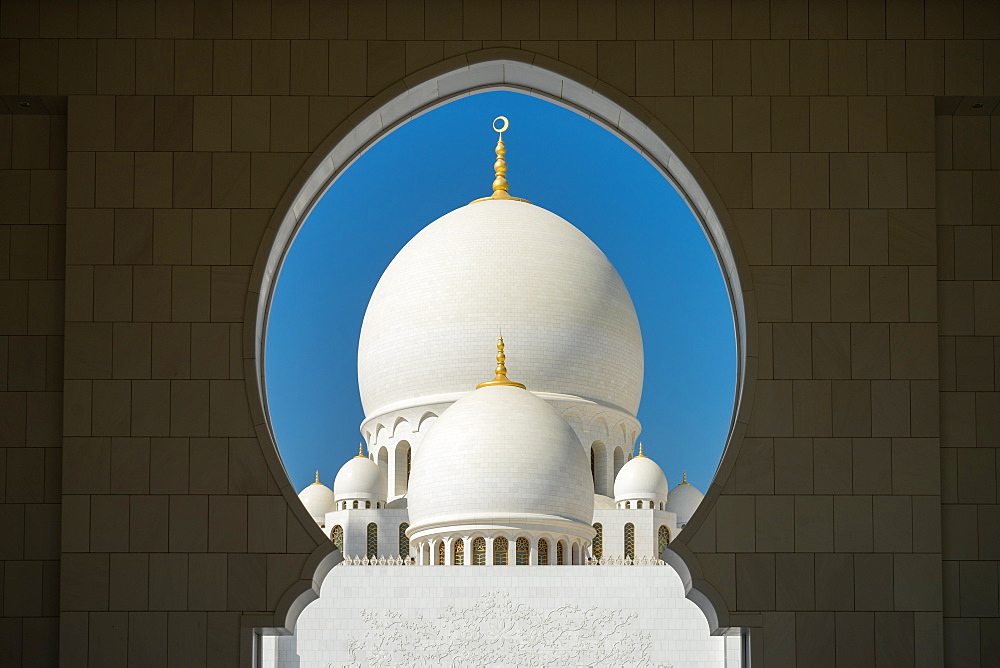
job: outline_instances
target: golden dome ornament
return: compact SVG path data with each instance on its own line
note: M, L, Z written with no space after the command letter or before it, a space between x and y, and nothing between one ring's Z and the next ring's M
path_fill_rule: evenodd
M472 203L477 202L502 199L528 202L521 198L514 197L509 194L509 183L506 177L507 170L506 155L506 148L502 136L509 127L509 120L504 116L499 116L494 119L492 126L493 130L498 133L498 141L495 148L494 177L492 185L493 193L490 197L477 199Z
M504 353L505 345L501 334L498 339L497 346L498 351L496 357L497 362L494 379L478 384L475 389L492 386L512 386L525 389L525 385L509 380L506 375L507 371L505 364L506 357Z

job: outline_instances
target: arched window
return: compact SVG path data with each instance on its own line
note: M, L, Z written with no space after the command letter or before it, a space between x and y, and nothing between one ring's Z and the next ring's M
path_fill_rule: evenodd
M564 545L562 541L558 541L556 547L556 565L564 565Z
M358 501L356 499L353 503L353 509L358 509L359 505Z
M398 544L400 558L401 557L405 559L409 557L410 547L409 541L406 535L406 531L410 525L404 522L399 525L398 538L399 546Z
M445 548L444 541L439 541L437 548L437 565L445 565Z
M643 507L643 503L640 499L640 501L637 501L637 509L642 509Z
M473 565L486 565L486 545L485 538L481 537L477 537L473 540L472 549Z
M458 537L453 544L453 565L464 565L464 540Z
M365 507L366 509L370 509L371 507L371 503L370 501L366 501L365 503Z
M331 539L333 543L336 548L343 552L344 534L343 529L339 524L333 527L331 534Z
M494 554L493 565L508 565L508 551L509 543L507 538L501 536L495 538L493 544Z
M599 559L602 558L603 552L603 527L601 523L595 523L594 526L596 533L592 543L592 552L595 559Z
M393 479L389 481L390 490L396 495L402 495L407 492L410 466L410 444L405 440L401 440L395 445L393 455Z
M378 528L376 523L372 522L367 525L366 536L367 557L370 558L377 556L378 544Z
M596 459L594 451L592 447L590 454L590 462L592 477L596 485Z
M658 556L665 550L670 541L669 529L664 525L660 525L658 532Z
M631 502L627 501L625 503L625 509L630 509L630 503Z
M524 537L519 537L516 541L516 556L515 565L529 565L529 553L530 551L528 538Z
M540 539L538 542L538 565L549 565L549 558L548 541L544 539Z
M625 457L624 452L621 447L616 447L613 454L613 465L614 475L615 479L625 462Z
M407 485L410 475L412 460L412 454L410 449L408 447L407 451L406 466L406 477Z
M635 559L635 529L634 524L630 523L625 524L624 537L624 544L625 556L632 559Z

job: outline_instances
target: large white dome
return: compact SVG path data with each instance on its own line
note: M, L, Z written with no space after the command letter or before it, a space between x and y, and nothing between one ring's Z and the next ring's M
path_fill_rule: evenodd
M587 457L573 429L552 407L529 391L503 385L479 388L454 403L437 420L414 455L408 493L408 508L411 533L460 525L490 527L517 525L543 531L592 533L594 490Z
M489 349L501 328L511 356L511 375L544 397L548 393L591 400L636 415L642 390L643 350L638 321L630 296L613 265L585 235L561 217L529 203L513 200L486 200L464 206L441 217L418 233L393 259L373 292L362 326L358 356L358 377L363 407L368 418L411 406L456 400L483 379L483 351Z
M334 493L327 487L319 482L317 472L317 481L303 489L297 496L303 504L313 520L322 525L324 523L326 513L331 512L335 510L335 504Z

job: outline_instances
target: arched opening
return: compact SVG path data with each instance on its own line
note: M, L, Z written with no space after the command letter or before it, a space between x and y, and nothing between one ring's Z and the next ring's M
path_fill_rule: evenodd
M436 565L445 565L445 546L444 541L439 541L437 544L437 551L436 549L437 556Z
M662 554L669 544L670 540L670 535L669 528L664 525L660 525L658 532L658 548L657 555L662 555Z
M255 312L249 314L243 331L253 351L258 373L247 375L252 394L260 399L254 407L257 416L267 427L260 439L273 448L273 432L262 380L264 329L277 270L291 237L322 191L376 139L388 133L410 115L446 101L452 95L494 88L526 88L529 77L536 94L588 114L637 147L680 187L701 220L719 256L734 303L737 321L738 365L737 408L748 405L753 382L746 383L747 323L754 320L744 307L740 277L747 274L740 252L734 252L727 239L736 237L715 192L702 190L688 165L693 164L669 133L654 124L652 129L634 114L639 109L623 97L577 84L572 78L555 72L563 68L546 69L542 64L530 64L516 52L504 52L503 59L469 65L465 59L437 67L435 75L426 75L425 83L415 83L398 99L385 94L360 111L344 126L348 131L362 126L362 119L375 119L360 132L340 132L321 148L278 207L274 220L275 240L260 253L252 291L262 296ZM708 583L691 573L681 556L672 562L702 599L698 601L715 627L720 621L714 608L727 615L720 597ZM287 612L286 626L290 626L298 610L316 593L314 588L296 584L301 597L290 590L279 616ZM311 561L302 582L319 582L333 563L318 558ZM281 459L266 449L272 471L281 479ZM484 67L492 67L501 62L501 77L482 76ZM728 451L721 464L723 473L736 456ZM738 447L738 439L730 438L727 449ZM573 90L572 103L565 97L564 90ZM695 529L703 513L695 515L692 525ZM742 416L735 410L732 425ZM439 83L448 80L450 85L440 88ZM530 56L538 63L545 58Z
M530 552L529 541L527 537L517 537L516 544L515 565L529 565Z
M465 565L464 552L464 542L462 538L456 538L453 544L453 565Z
M595 559L601 559L603 556L603 527L601 523L595 523L593 526L596 532L595 536L592 543L592 554Z
M616 446L614 450L613 459L613 473L615 480L617 477L619 472L624 465L625 461L625 456L622 448Z
M331 539L335 547L342 552L344 548L344 534L342 526L336 524L331 533Z
M508 565L508 556L509 542L507 538L502 536L494 538L493 545L493 565Z
M549 542L545 539L539 539L538 544L538 565L549 565Z
M367 525L366 532L366 555L369 559L377 556L378 548L378 527L376 523L372 522Z
M608 453L605 444L601 441L594 441L591 447L591 453L592 471L595 488L595 493L607 496L613 496L613 480L610 479L608 468Z
M561 540L557 542L556 555L556 565L565 565L565 543Z
M631 559L635 559L635 527L633 523L627 523L624 528L624 553L627 558Z
M410 544L405 531L410 527L408 523L404 522L399 525L398 534L398 549L400 557L408 560L410 552Z
M485 538L480 536L473 539L472 548L473 565L486 565L486 542Z
M390 480L389 473L389 452L387 446L381 446L378 450L376 461L382 473L383 479L388 482Z
M410 445L406 440L397 442L395 447L394 460L394 469L395 473L394 478L393 493L398 496L406 494L411 464L411 452Z

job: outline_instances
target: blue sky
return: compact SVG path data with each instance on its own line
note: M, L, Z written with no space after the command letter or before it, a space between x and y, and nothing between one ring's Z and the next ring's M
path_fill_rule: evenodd
M418 231L447 212L491 193L495 138L490 122L501 114L511 119L505 136L511 193L556 213L577 226L596 243L619 271L637 309L645 350L645 381L639 414L645 453L663 467L672 488L686 469L689 481L705 492L719 462L732 415L736 367L733 319L722 273L704 233L679 194L644 158L614 135L581 116L544 100L513 92L491 92L462 98L414 119L374 145L334 183L305 221L280 271L267 328L266 351L266 389L273 427L284 463L297 490L312 482L315 469L330 487L340 466L357 452L363 415L357 385L357 344L364 313L374 287L392 258Z

